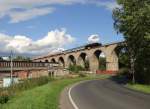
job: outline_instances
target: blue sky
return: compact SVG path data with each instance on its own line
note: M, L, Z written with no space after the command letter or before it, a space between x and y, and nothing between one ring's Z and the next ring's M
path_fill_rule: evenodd
M104 44L112 42L121 41L123 40L122 35L116 33L113 27L112 9L118 6L114 0L93 0L92 2L88 0L45 0L45 3L42 2L42 0L27 0L23 2L19 2L19 0L14 0L12 3L8 0L2 0L0 2L4 7L0 7L0 42L4 42L0 44L0 53L2 54L7 53L11 50L19 54L30 54L35 55L40 54L40 55L64 49L74 48L74 47L88 43L91 43L89 37L95 36L96 41L98 41ZM5 50L1 49L5 48Z

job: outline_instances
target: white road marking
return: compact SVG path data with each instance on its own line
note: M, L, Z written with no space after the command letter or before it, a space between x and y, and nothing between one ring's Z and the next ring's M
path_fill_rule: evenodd
M69 92L68 93L69 99L74 108L75 109L79 109L78 106L77 106L72 98L71 93L72 88L75 87L77 85L72 86L70 89L69 87Z
M79 108L74 101L71 95L71 90L76 86L79 84L90 81L92 80L84 80L86 81L82 81L73 85L74 86L70 87L68 93L69 99L74 108L75 109L79 109Z

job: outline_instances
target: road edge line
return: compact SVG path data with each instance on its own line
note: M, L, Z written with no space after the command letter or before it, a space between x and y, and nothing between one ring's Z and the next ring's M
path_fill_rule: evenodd
M83 80L85 81L81 81L75 84L70 87L68 93L69 99L71 103L74 108L75 109L79 109L79 108L74 101L71 95L71 90L78 85L89 81L93 81L91 80Z
M75 109L79 109L77 105L75 103L71 95L71 91L73 87L74 88L77 84L76 84L71 87L69 89L68 93L69 99L71 103L74 108Z

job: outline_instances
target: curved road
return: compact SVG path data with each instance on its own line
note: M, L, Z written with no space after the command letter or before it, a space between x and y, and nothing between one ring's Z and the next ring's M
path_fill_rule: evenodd
M79 109L150 109L150 94L146 94L130 90L121 86L122 85L117 84L114 82L110 80L106 79L107 80L96 80L84 82L79 84L72 88L71 92L70 93L73 100ZM69 107L68 109L70 109Z

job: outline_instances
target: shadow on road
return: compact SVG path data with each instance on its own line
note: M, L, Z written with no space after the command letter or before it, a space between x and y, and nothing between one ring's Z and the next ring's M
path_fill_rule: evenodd
M128 83L129 82L127 78L127 77L124 76L120 76L116 75L111 77L108 79L118 84L124 85Z

